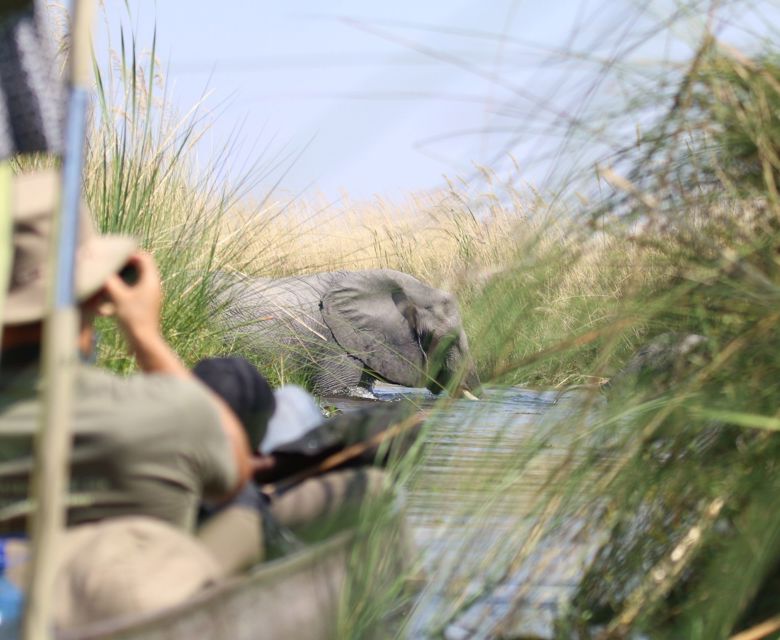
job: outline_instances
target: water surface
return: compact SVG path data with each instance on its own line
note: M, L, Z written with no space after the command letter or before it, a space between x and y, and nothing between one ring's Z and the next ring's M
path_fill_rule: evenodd
M407 638L443 637L450 639L508 637L551 638L555 617L573 593L577 580L598 543L582 515L562 519L551 528L549 509L561 503L551 504L551 485L558 482L588 449L578 441L590 424L588 415L602 400L582 393L543 392L519 388L487 389L480 401L461 400L439 404L428 391L379 384L374 393L381 401L407 400L432 410L423 461L407 483L407 513L414 541L421 554L420 574L424 576L423 587L406 627Z

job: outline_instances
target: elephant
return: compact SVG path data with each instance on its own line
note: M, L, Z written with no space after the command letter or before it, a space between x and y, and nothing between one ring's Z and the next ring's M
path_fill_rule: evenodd
M220 285L218 295L222 321L229 339L238 341L238 347L259 354L289 354L309 373L312 390L319 396L345 395L373 397L372 388L376 379L411 387L424 386L437 394L455 380L459 390L478 390L479 383L461 322L457 302L451 294L434 288L407 274L389 269L338 271L272 279L223 274L217 281Z

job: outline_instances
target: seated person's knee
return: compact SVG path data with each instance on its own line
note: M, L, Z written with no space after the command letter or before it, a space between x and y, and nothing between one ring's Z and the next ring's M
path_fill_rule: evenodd
M357 508L367 500L381 495L387 484L387 476L381 469L367 467L332 472L307 480L288 490L272 502L271 511L282 526L295 528L305 525L318 519L336 514L346 508Z

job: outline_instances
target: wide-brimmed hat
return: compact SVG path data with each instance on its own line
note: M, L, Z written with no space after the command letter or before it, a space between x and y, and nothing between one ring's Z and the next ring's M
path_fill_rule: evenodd
M45 314L48 284L46 280L50 255L50 239L55 227L55 213L59 205L60 181L58 173L52 169L17 175L12 184L13 258L10 282L2 319L4 325L25 324L42 320ZM76 259L75 294L80 303L101 290L110 275L119 272L137 248L136 242L130 237L110 235L104 236L96 234L87 205L82 202L80 214L80 224Z

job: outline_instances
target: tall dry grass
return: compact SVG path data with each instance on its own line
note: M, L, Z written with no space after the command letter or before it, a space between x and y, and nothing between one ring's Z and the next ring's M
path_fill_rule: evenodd
M257 256L256 268L271 277L322 271L388 268L408 272L437 286L453 285L466 279L466 271L477 271L484 280L495 265L508 261L529 231L522 230L521 222L536 226L528 211L536 206L523 201L519 192L512 192L512 202L504 206L490 202L491 196L468 200L453 187L448 191L410 195L402 203L377 198L371 201L353 203L345 195L338 203L330 203L321 198L299 199L289 203L268 205L260 214L236 212L229 222L230 230L241 229L248 237L244 257Z
M452 184L446 190L412 196L400 203L377 198L369 202L299 200L289 203L269 203L260 212L243 213L239 206L224 220L230 236L242 238L233 268L272 278L323 271L390 268L402 271L457 295L480 374L488 380L500 376L504 382L549 385L573 384L595 379L584 374L594 353L576 349L522 368L516 363L556 345L562 337L586 332L608 321L627 299L659 278L658 250L622 237L596 232L581 224L574 211L552 206L534 189L503 184L473 196L465 186ZM625 338L623 349L628 351L644 333L639 324Z

